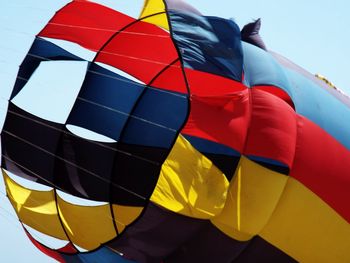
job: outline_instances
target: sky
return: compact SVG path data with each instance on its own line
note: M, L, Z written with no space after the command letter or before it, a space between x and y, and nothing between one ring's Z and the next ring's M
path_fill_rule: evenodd
M268 49L281 54L312 73L319 73L325 76L339 88L350 95L350 80L348 72L350 68L350 40L348 14L350 4L349 0L336 0L332 1L320 0L306 0L283 1L270 0L258 1L246 0L242 1L228 0L207 1L201 0L187 0L204 14L232 18L241 27L257 18L262 18L261 35ZM33 36L44 26L57 9L65 4L67 0L0 0L0 32L1 36L0 49L0 129L6 106L6 101L13 86L18 68L33 40ZM5 190L1 180L0 189L0 262L33 262L37 263L54 262L40 252L29 242L19 224L17 218L5 196ZM138 9L141 0L127 0L131 3L136 3L129 7L131 12ZM98 1L112 4L113 0L98 0ZM121 0L114 0L114 2L126 2Z

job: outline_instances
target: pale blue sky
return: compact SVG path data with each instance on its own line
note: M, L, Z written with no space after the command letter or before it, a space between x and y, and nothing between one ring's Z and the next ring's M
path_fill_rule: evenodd
M256 18L262 18L262 25L261 34L268 48L283 55L312 73L320 73L324 75L338 87L350 94L350 80L348 72L350 68L350 42L348 14L350 4L349 0L335 0L331 1L317 0L274 1L270 0L259 1L246 0L242 1L228 0L207 1L201 0L187 0L205 14L215 15L234 19L240 27ZM17 73L18 67L31 44L33 37L42 27L54 13L56 9L65 4L67 0L0 0L0 32L1 36L0 47L0 126L2 115L1 111L6 107L4 100L10 92ZM4 196L5 191L1 181L0 186L0 262L34 262L32 263L54 262L36 250L27 239L16 219L11 207ZM129 3L135 1L135 7L131 6L131 11L136 10L138 0L128 0ZM105 2L113 2L113 0L101 0ZM126 0L114 0L116 2Z

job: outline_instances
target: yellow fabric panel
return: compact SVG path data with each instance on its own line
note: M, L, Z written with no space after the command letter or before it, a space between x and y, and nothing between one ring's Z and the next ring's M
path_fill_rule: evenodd
M208 219L220 213L225 204L226 196L229 184L224 174L207 158L192 147L191 145L183 136L179 135L176 142L169 155L162 167L158 181L154 191L151 197L151 201L169 210L188 216L196 218Z
M350 262L350 224L346 221L316 195L304 186L294 178L289 178L286 187L278 205L269 222L260 234L264 239L273 244L300 262Z
M166 13L165 14L166 9L163 0L146 0L142 11L140 15L140 18L151 16L142 20L147 22L161 27L167 30L169 30L169 25ZM160 13L160 12L164 12L164 13L152 16L149 15Z
M117 205L113 204L112 206L115 220L118 230L119 233L123 232L126 226L132 223L141 213L143 209L143 207L137 207L125 206Z
M54 191L36 191L25 188L18 184L9 177L2 168L2 173L4 178L7 194L10 201L17 214L20 221L38 231L62 240L67 240L67 239L58 217L55 201Z
M248 240L259 233L268 221L276 206L282 193L287 181L287 176L277 173L255 163L242 156L232 181L231 182L227 199L224 209L219 215L212 219L212 223L225 233L235 239L242 240Z
M78 246L87 250L93 250L100 246L101 244L110 240L116 236L116 232L114 228L113 221L109 205L93 206L81 206L69 203L57 196L57 202L62 222L71 241Z

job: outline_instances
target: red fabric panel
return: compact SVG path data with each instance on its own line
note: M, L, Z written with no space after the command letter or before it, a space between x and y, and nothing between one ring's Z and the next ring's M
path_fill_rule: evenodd
M302 116L298 116L298 133L295 160L291 170L291 176L297 179L326 202L350 223L350 211L349 207L350 193L350 151L321 128Z
M36 247L42 252L46 255L62 263L66 262L62 256L57 252L46 247L34 239L26 229L24 227L24 230L28 237L35 247Z
M78 252L75 247L74 247L72 243L68 243L66 246L59 249L57 251L67 254L74 254L78 253Z
M163 89L187 94L188 93L185 80L182 69L181 68L181 63L178 61L171 66L167 69L159 76L152 82L151 86Z
M250 114L249 109L249 89L244 89L246 90L223 94L204 96L191 95L191 111L187 122L181 133L220 143L230 147L237 151L242 152L247 132L247 128Z
M257 156L276 160L285 164L291 167L294 157L296 141L297 131L296 115L293 109L287 104L279 98L269 93L256 89L252 89L251 94L252 112L250 125L248 131L246 146L244 154Z
M154 25L149 23L140 21L128 27L125 31L118 34L105 46L97 56L96 61L102 62L110 65L122 70L148 84L156 75L168 65L178 58L178 54L170 37L169 33Z
M47 37L66 40L77 43L84 47L94 51L98 51L112 36L116 32L120 30L127 25L135 21L135 19L118 12L114 10L95 3L84 1L73 1L58 11L48 24L38 35L43 37Z
M289 95L285 91L278 87L272 86L254 86L253 89L257 89L265 91L274 95L280 98L290 105L294 110L295 108L294 104L293 102Z
M214 96L223 94L227 94L247 89L248 88L241 83L227 78L212 74L196 70L185 68L185 71L189 85L191 94L194 94L200 96Z

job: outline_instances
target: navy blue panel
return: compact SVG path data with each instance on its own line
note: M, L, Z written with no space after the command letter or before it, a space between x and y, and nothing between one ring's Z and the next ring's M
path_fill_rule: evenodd
M134 261L128 260L122 257L118 254L105 247L101 247L101 248L92 252L88 253L81 253L75 256L64 256L67 261L67 262L71 262L71 257L76 257L80 259L82 263L93 263L97 262L102 263L112 263L110 262L117 263L137 263Z
M199 151L202 152L217 154L221 154L226 155L240 157L241 154L237 151L225 145L221 144L211 141L196 137L187 135L183 135L191 144L194 147Z
M225 174L226 178L230 181L235 173L238 163L240 159L240 153L231 148L221 144L204 139L192 136L184 135L185 138L190 142L193 147L204 155L219 169Z
M180 50L184 65L186 67L211 73L224 76L239 81L242 79L243 58L242 52L240 32L239 28L233 21L221 18L200 16L193 13L179 13L175 11L169 11L169 15L171 23L173 37Z
M71 60L82 61L83 59L68 52L54 44L50 42L43 39L37 37L33 43L28 53L20 67L18 74L18 77L11 95L11 99L16 96L26 83L40 63L41 61L52 60Z
M169 148L177 136L178 132L183 125L187 117L188 105L188 97L174 93L166 92L152 88L148 88L143 95L134 109L133 113L126 126L121 141L127 143L148 146Z
M130 113L143 90L144 86L103 68L93 63L90 67L77 100L66 123L79 126L109 137L118 141L121 133Z
M275 160L258 156L248 155L247 157L251 160L269 169L282 174L288 175L290 171L289 167L285 164Z

